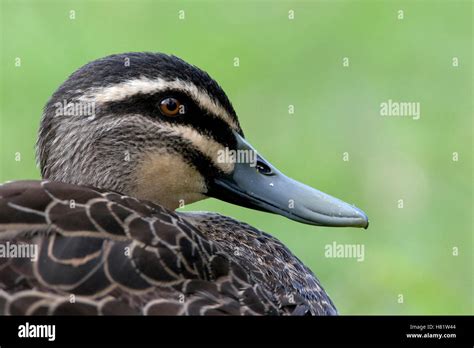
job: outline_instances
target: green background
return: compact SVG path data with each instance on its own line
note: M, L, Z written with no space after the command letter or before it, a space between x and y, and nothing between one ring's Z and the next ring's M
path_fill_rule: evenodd
M243 220L278 237L316 273L342 314L473 314L472 77L472 1L276 1L168 1L1 1L1 121L0 181L40 178L34 157L34 145L42 108L51 94L73 71L91 60L114 53L133 51L158 51L175 54L209 72L222 86L234 104L247 138L263 155L287 175L360 207L370 218L370 229L320 228L296 223L279 216L248 210L211 199L191 205L185 209L216 211ZM388 99L421 103L420 120L380 116L380 104ZM325 258L324 246L333 242L365 245L365 260ZM233 57L240 57L240 67L233 67ZM185 10L185 21L178 18L178 10ZM343 57L349 57L350 67L342 66ZM459 59L459 67L452 67L453 56ZM289 104L295 105L295 114L288 114ZM295 10L295 20L289 20L288 12ZM399 9L404 11L404 20L397 19ZM343 152L349 152L349 161L343 161ZM398 199L404 199L404 208L398 208ZM21 67L15 67L16 57L21 58ZM453 152L459 153L459 161L453 161ZM453 247L459 248L459 256L453 256ZM70 19L70 10L75 10L76 19ZM16 152L21 153L21 161L15 161ZM398 303L399 294L403 295L404 303Z

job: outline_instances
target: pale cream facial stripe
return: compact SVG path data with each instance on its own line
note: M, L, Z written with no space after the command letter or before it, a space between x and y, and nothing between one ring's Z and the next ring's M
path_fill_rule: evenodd
M202 107L224 120L233 130L238 130L238 126L234 120L220 104L216 102L208 95L206 91L199 88L192 83L183 81L179 79L168 81L160 78L152 79L141 77L141 78L130 80L117 84L105 87L94 87L90 89L78 99L83 102L94 102L98 104L123 100L137 94L148 94L170 89L174 89L183 91L187 93Z

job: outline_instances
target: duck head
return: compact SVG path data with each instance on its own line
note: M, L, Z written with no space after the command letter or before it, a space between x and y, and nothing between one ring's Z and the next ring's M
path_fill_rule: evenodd
M205 72L174 56L152 53L130 53L109 56L89 63L72 74L53 95L45 107L37 144L37 157L43 178L112 190L141 199L148 200L172 209L209 197L213 197L245 207L275 213L300 222L313 225L367 227L368 217L358 208L285 176L260 155L246 140L232 105L219 85Z

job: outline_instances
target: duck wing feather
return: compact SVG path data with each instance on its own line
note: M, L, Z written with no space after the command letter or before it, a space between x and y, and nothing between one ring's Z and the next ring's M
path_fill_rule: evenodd
M119 194L88 187L48 181L16 181L0 185L0 244L18 247L27 245L36 250L35 260L23 257L0 257L0 313L15 315L73 314L102 315L120 314L131 315L223 315L307 314L301 305L286 305L237 262L216 243L211 241L178 214L154 204Z

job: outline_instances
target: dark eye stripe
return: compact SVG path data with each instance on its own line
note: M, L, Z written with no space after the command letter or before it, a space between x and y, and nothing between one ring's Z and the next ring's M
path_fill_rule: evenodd
M160 134L160 140L168 144L168 150L171 149L181 156L182 156L185 161L193 167L207 180L211 180L215 175L224 174L221 169L214 164L211 158L204 154L189 141L184 138L175 135L169 134L165 131Z
M137 94L124 100L111 102L106 103L100 106L101 112L119 115L134 114L139 114L154 119L155 121L188 126L196 130L201 134L211 138L224 146L234 149L236 145L235 140L230 125L217 116L212 114L208 111L199 107L194 100L184 93L179 91L165 91L153 94ZM184 114L171 117L164 116L160 110L159 105L162 100L169 97L176 98L185 107L186 111Z

